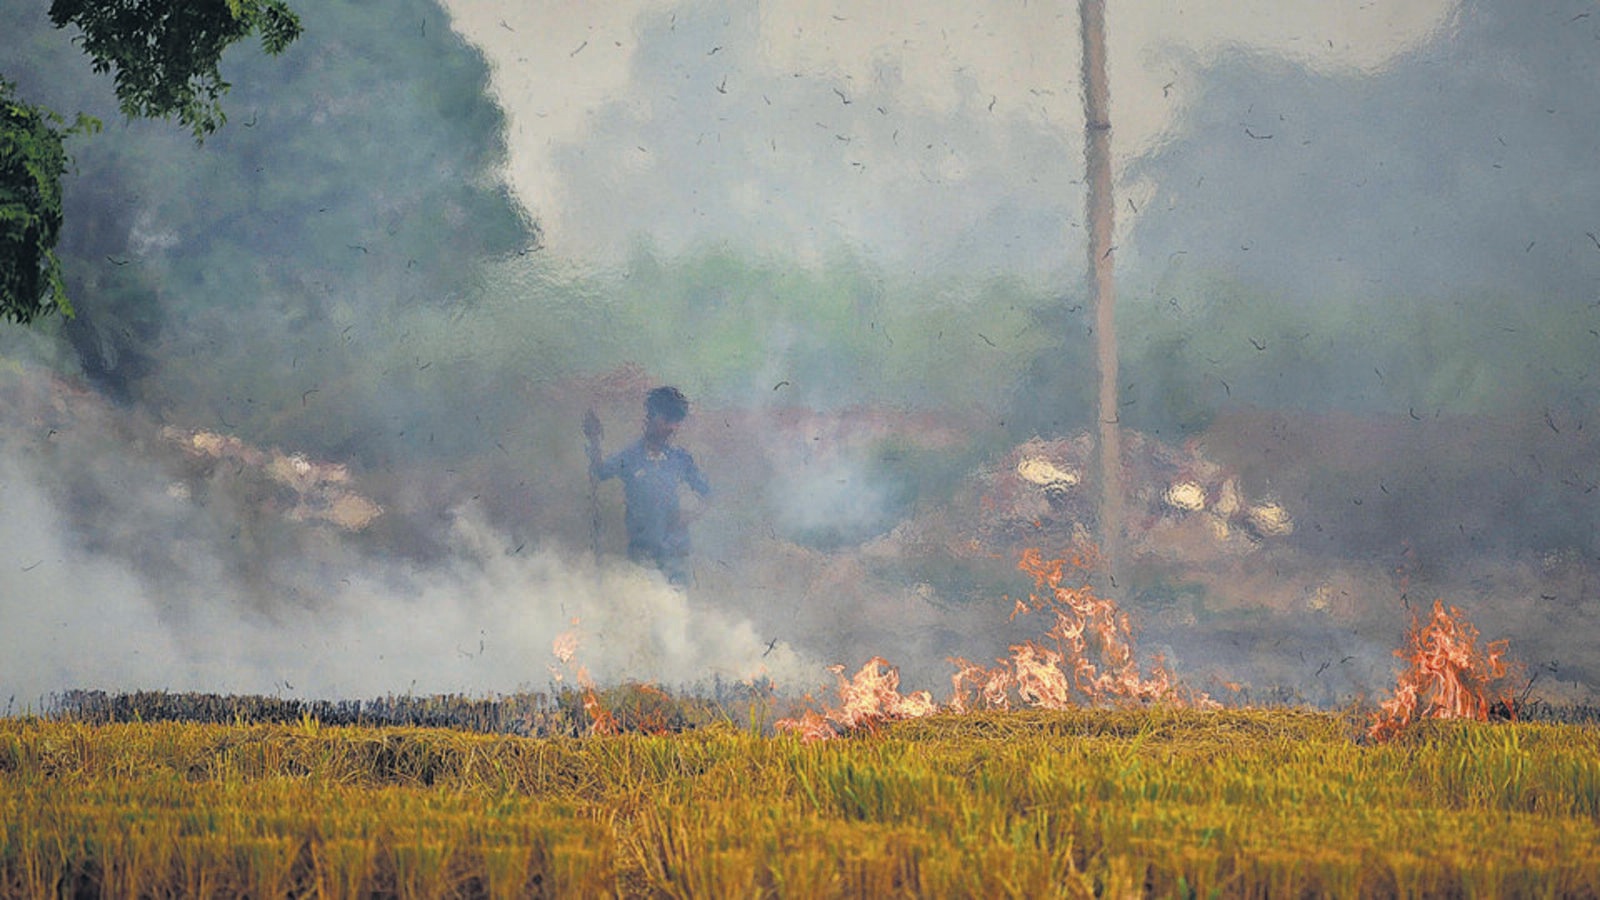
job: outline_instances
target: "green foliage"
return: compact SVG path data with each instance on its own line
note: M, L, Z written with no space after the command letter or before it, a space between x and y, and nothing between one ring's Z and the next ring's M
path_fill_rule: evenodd
M1232 405L1433 417L1437 415L1495 415L1529 406L1580 410L1593 404L1592 378L1600 376L1593 326L1600 322L1591 302L1487 292L1457 292L1435 297L1327 297L1309 306L1222 272L1202 272L1169 278L1156 285L1149 301L1125 304L1118 326L1123 339L1123 422L1149 431L1203 429L1217 412Z
M1216 409L1235 404L1274 404L1301 400L1348 402L1357 399L1344 389L1350 362L1337 352L1343 326L1314 327L1304 313L1267 291L1213 275L1160 285L1163 302L1129 310L1124 328L1127 393L1123 418L1146 427L1202 428Z
M69 166L64 141L72 134L99 129L98 121L80 114L74 124L66 128L60 115L44 107L31 105L16 97L13 83L0 78L0 317L24 324L56 311L71 315L72 310L63 285L60 263L55 251L63 219L61 178Z
M1007 417L1007 429L1020 441L1035 435L1056 436L1093 426L1097 401L1098 372L1092 325L1094 313L1084 302L1058 296L1052 303L1038 305L1032 315L1029 330L1045 342L1042 347L1031 355L1023 375L1016 383ZM1125 361L1129 343L1124 332L1121 345Z
M122 2L54 0L49 15L56 27L76 24L95 73L114 71L115 88L123 112L130 117L174 117L191 128L197 141L214 132L225 119L219 101L230 85L221 79L218 66L223 50L258 29L267 53L278 54L301 33L298 18L279 0L219 0L213 3L182 0L126 0ZM69 318L72 314L57 248L64 220L62 180L70 167L64 141L74 134L99 130L98 120L80 113L69 128L55 111L18 99L12 82L0 79L0 317L24 324L58 311Z
M73 147L77 173L65 186L66 223L58 251L78 315L68 329L85 371L104 392L164 408L174 419L204 422L259 442L327 453L358 463L395 457L394 445L416 436L443 455L465 440L477 409L459 399L486 371L455 325L483 292L477 276L484 259L524 252L538 244L538 230L498 178L505 158L505 119L489 90L489 66L451 27L446 12L431 0L398 0L376 16L370 3L343 0L312 5L301 13L305 31L293 44L294 66L257 52L228 56L230 122L198 147L187 132L146 121L129 121L117 137ZM20 46L31 46L20 81L58 107L116 114L77 56L57 52L44 38L56 34L43 15L30 16L0 8L0 30L14 24ZM433 404L435 388L450 399Z
M278 55L301 34L301 23L293 11L280 0L53 0L49 17L58 28L73 24L82 30L82 48L91 58L95 73L112 72L122 111L130 118L176 118L191 129L197 141L215 132L226 119L219 100L231 88L218 71L222 54L229 46L259 30L265 52Z
M535 259L516 258L494 268L471 309L452 319L458 339L469 333L477 364L492 367L539 367L535 377L603 372L629 362L689 390L694 397L720 402L792 403L828 410L856 403L920 408L999 409L1007 400L1007 384L1054 340L1050 332L1033 326L1037 313L1057 300L1035 286L1004 279L927 281L889 276L856 257L836 256L815 267L710 248L669 260L641 248L617 271L562 271Z

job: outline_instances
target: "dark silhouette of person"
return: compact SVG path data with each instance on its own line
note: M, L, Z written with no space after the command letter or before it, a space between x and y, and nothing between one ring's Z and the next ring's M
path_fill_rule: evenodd
M614 477L623 481L629 559L657 567L675 587L687 587L692 579L690 534L680 502L681 487L686 486L702 497L710 495L710 485L688 451L670 442L689 412L689 401L676 387L662 386L649 391L645 399L645 418L641 437L608 458L601 459L599 421L591 417L585 421L591 475L600 482Z

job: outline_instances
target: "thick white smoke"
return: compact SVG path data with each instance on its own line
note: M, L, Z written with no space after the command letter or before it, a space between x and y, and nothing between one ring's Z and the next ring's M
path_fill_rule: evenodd
M10 460L0 464L0 692L17 711L40 707L51 694L70 689L194 691L337 699L403 694L462 693L476 696L544 689L582 667L600 684L644 680L670 688L768 677L778 686L801 689L821 682L826 673L781 642L768 647L748 622L689 600L653 574L622 564L598 569L587 560L573 563L551 550L517 551L469 510L456 515L447 562L433 564L365 562L332 579L320 594L266 610L227 580L167 580L158 588L118 558L90 551L24 467ZM571 668L560 663L552 648L557 637L570 631L579 637ZM151 502L189 502L161 493ZM280 580L309 587L291 571ZM191 571L222 570L197 564Z

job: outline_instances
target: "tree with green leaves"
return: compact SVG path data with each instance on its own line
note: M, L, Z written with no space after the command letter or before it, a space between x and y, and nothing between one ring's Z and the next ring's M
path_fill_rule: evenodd
M71 316L71 308L61 279L60 264L54 250L62 224L61 179L67 169L66 138L72 134L98 127L96 120L80 115L73 125L65 128L62 116L44 107L31 105L16 97L12 83L0 79L0 315L24 324L53 310Z
M81 45L97 73L112 73L121 111L130 118L175 118L202 141L227 121L220 102L231 86L219 74L220 57L229 46L257 32L266 53L278 55L301 34L300 20L282 0L53 0L48 14L55 27L76 26L81 32ZM98 130L98 120L79 114L70 126L59 113L16 97L13 84L0 78L0 318L24 324L54 313L72 315L55 249L62 223L61 182L70 164L65 141L75 134Z

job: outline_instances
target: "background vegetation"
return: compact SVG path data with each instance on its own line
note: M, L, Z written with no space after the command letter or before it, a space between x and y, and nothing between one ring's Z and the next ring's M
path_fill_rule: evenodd
M167 124L130 121L72 147L61 252L72 296L83 298L73 323L46 323L45 338L59 332L74 350L63 367L79 367L106 390L180 417L225 422L244 436L305 445L312 452L383 456L376 447L405 426L434 433L436 452L458 458L481 448L461 441L438 449L438 437L461 432L460 406L442 398L627 364L690 384L703 396L748 401L790 380L790 398L818 405L861 402L957 408L981 404L1020 437L1080 427L1089 417L1089 323L1078 298L1031 275L927 279L881 268L845 249L810 265L727 246L704 246L684 256L661 258L645 243L618 269L602 270L538 256L538 224L508 194L498 175L506 153L504 116L487 90L489 73L482 56L450 30L448 15L426 0L374 17L364 2L320 4L303 12L305 33L276 58L241 47L226 55L232 122L201 146ZM1536 303L1500 287L1411 294L1321 298L1315 305L1276 290L1270 273L1251 276L1204 264L1133 271L1124 308L1125 423L1148 431L1191 433L1236 404L1480 416L1532 403L1586 411L1585 373L1592 372L1592 333L1572 326L1579 311L1564 296ZM11 39L0 62L25 95L112 121L118 116L110 83L51 25L42 2L10 3L0 17ZM1193 167L1211 144L1171 149L1142 166ZM11 351L38 338L11 332Z

